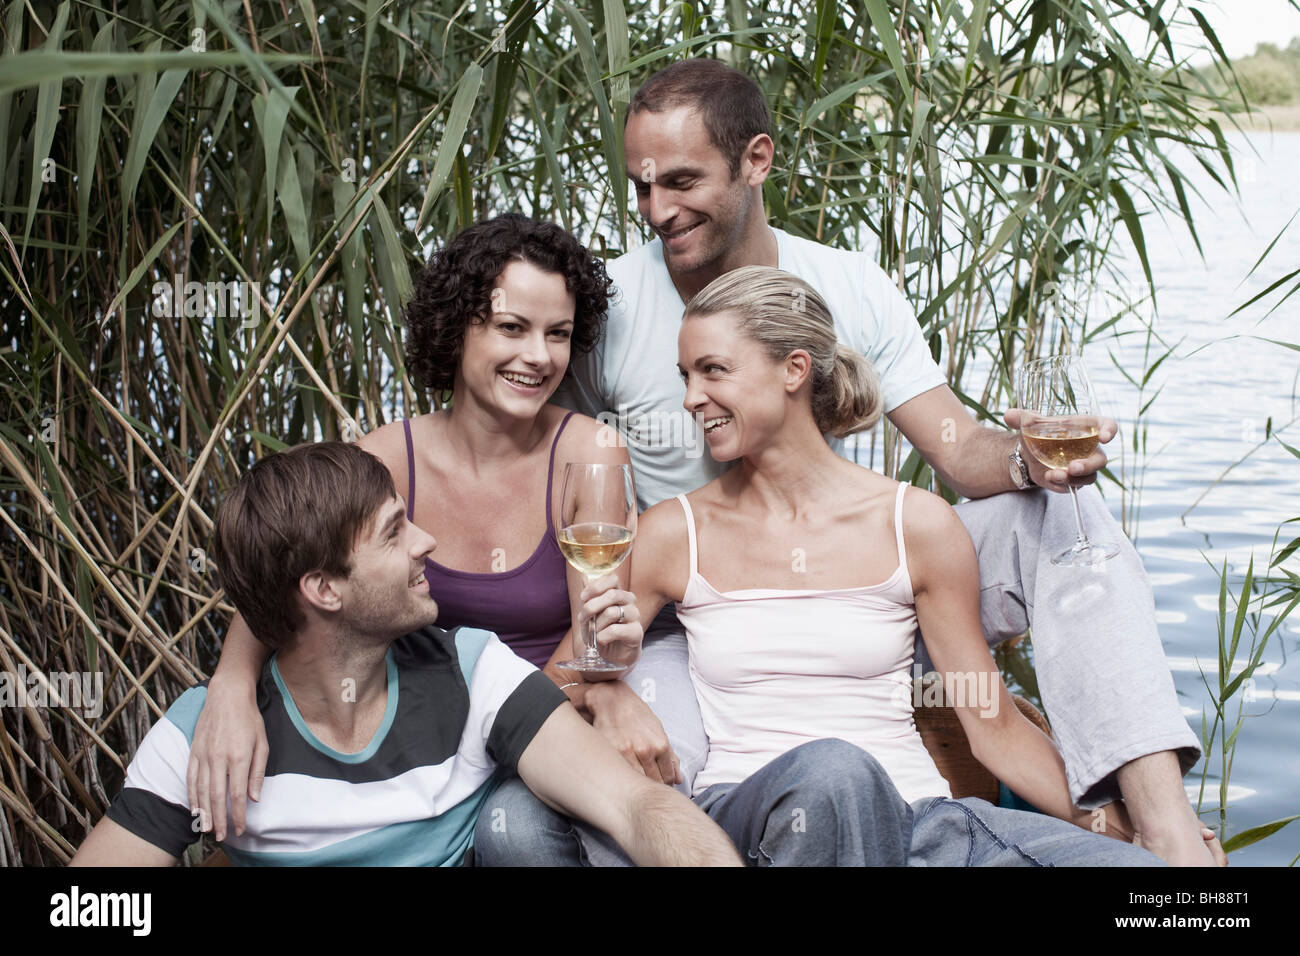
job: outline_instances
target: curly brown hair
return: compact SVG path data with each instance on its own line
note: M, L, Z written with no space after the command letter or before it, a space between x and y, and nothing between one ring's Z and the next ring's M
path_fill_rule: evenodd
M522 261L564 277L566 290L575 296L574 326L570 342L571 358L591 351L601 338L613 286L602 262L560 226L510 213L467 227L441 249L434 252L414 283L414 293L403 314L406 329L405 358L407 370L417 384L432 391L451 390L460 360L467 326L487 320L493 288L509 261Z

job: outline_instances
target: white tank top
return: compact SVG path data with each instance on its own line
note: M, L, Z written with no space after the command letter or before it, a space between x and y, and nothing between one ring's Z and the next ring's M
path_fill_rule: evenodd
M695 779L695 795L714 784L740 782L792 748L817 739L839 738L860 746L881 763L905 801L952 794L917 733L912 714L912 664L918 627L902 532L902 503L906 485L900 484L894 509L899 566L887 580L877 585L837 590L760 589L719 592L699 573L695 522L686 495L676 496L686 513L690 554L690 579L677 612L688 639L690 669L709 742L706 764Z

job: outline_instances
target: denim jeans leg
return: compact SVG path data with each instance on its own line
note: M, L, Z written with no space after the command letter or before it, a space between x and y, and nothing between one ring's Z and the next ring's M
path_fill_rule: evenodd
M861 748L836 738L802 744L774 760L739 784L717 784L696 797L696 803L727 832L750 866L865 866L904 865L911 828L911 811L880 764Z
M913 825L908 866L1094 866L1117 867L1160 866L1164 863L1148 851L1081 828L1047 815L996 807L979 798L928 798L912 803Z
M586 866L587 858L573 821L549 807L531 792L518 776L511 776L502 783L485 802L477 820L474 838L475 866Z

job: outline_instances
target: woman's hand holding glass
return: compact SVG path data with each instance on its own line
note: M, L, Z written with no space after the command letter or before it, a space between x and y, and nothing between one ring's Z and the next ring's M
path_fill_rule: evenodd
M639 660L644 632L634 594L620 588L618 578L612 573L588 583L579 596L582 601L576 633L585 633L589 626L594 628L596 649L600 657L612 664L628 669Z
M635 535L637 522L637 504L631 468L629 464L571 463L566 464L561 497L561 507L555 516L555 531L559 547L567 562L586 579L589 591L593 581L612 574L629 555ZM599 622L588 614L575 631L583 637L582 650L574 659L557 663L557 668L589 674L611 674L625 670L624 666L601 657L597 650L596 630L602 625L608 626L611 622ZM629 593L627 602L620 604L620 619L612 623L618 626L625 624L628 604L635 609L635 601Z

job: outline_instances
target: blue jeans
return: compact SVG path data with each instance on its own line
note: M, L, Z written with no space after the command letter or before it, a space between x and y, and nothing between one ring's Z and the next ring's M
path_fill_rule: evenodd
M910 804L913 821L907 866L1074 866L1121 867L1165 866L1161 859L1139 847L1094 833L1046 815L997 807L977 797L958 799L924 798Z
M695 798L695 802L730 836L749 866L899 866L907 859L911 812L878 762L865 751L842 740L830 739L806 743L775 759L739 784L714 784Z
M475 866L590 866L577 823L548 806L533 794L518 776L512 775L504 780L485 801L476 823L473 846ZM583 827L583 836L601 832L591 827ZM629 859L625 865L633 865Z
M695 803L729 834L748 863L759 866L1156 866L1163 863L1149 852L1044 815L995 807L980 799L923 798L908 805L878 762L862 749L839 739L813 741L787 752L739 784L716 784L695 797ZM480 865L586 865L587 859L573 823L540 802L516 777L498 789L481 814L475 840L476 859Z

